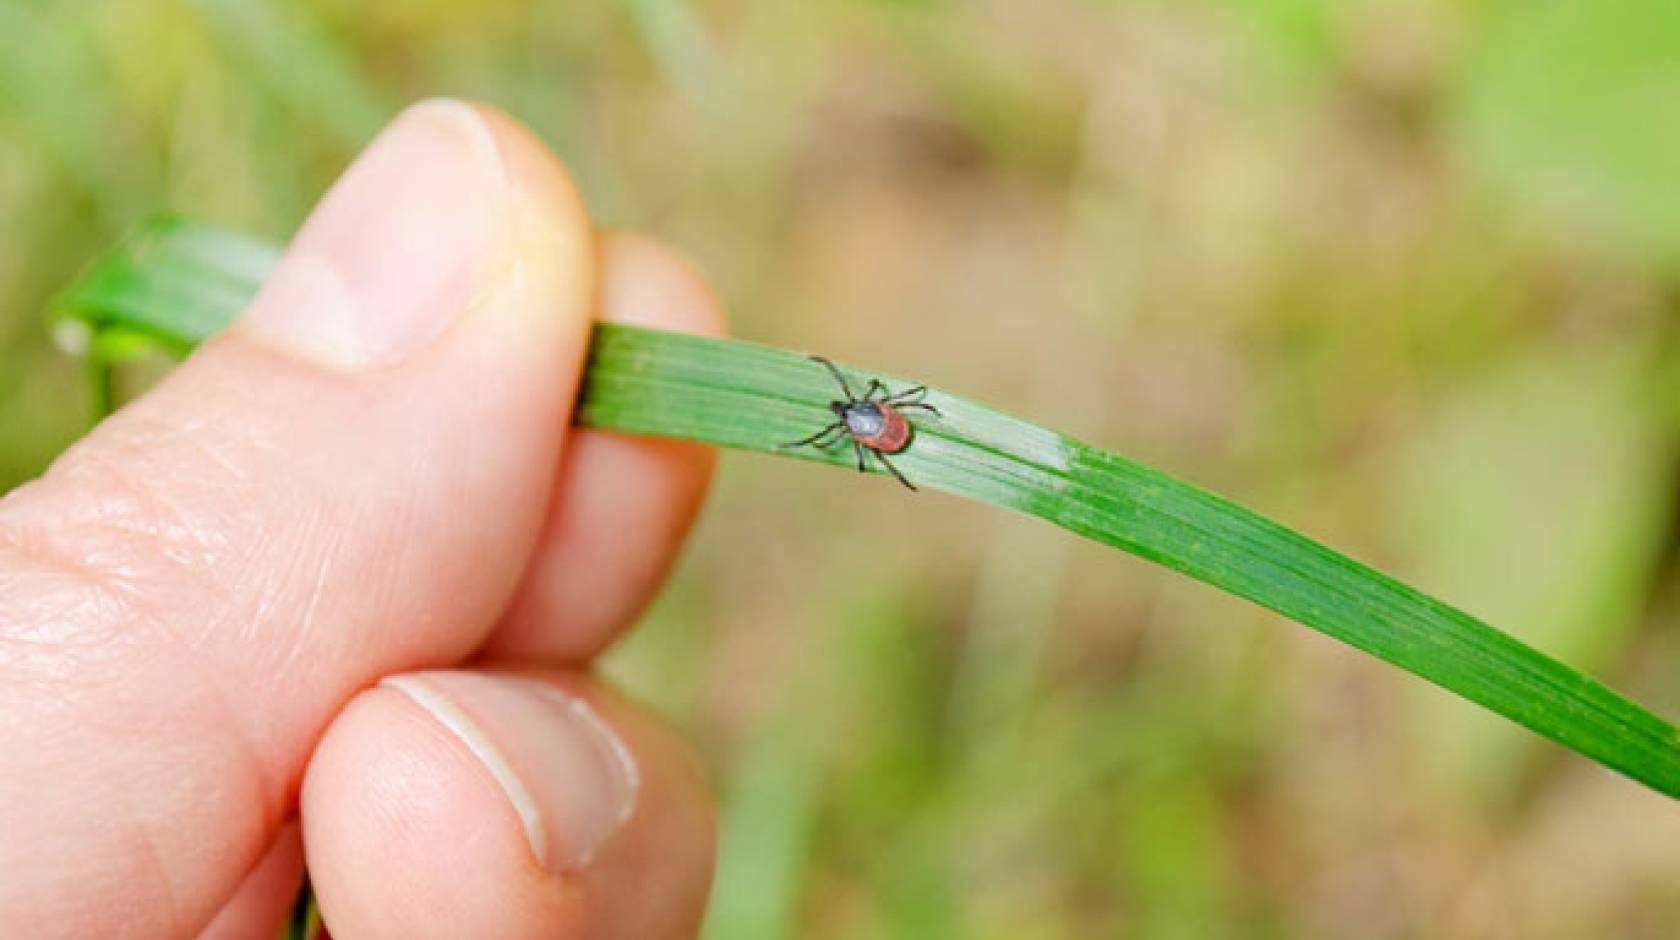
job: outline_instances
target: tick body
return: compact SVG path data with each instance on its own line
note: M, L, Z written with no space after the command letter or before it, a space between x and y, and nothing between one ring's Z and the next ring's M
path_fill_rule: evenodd
M910 423L894 405L872 402L846 404L841 414L847 431L853 439L864 447L882 454L895 454L907 449L913 432Z
M816 433L802 440L781 445L785 447L813 446L823 450L845 438L849 438L857 457L858 471L867 472L866 453L872 455L902 484L912 490L916 489L885 456L900 453L909 447L914 435L914 427L905 415L905 411L924 410L935 415L940 414L937 408L922 401L928 392L924 385L893 394L877 379L871 379L864 395L860 397L853 392L844 375L825 357L811 356L829 370L846 396L844 400L831 401L829 407L836 419Z

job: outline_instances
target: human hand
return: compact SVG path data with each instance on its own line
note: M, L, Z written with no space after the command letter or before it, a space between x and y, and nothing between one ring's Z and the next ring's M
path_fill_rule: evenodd
M722 321L710 292L686 263L644 238L596 235L561 164L529 133L497 113L448 101L411 108L368 149L318 207L249 311L151 392L113 416L36 481L0 500L0 931L7 938L273 938L295 893L304 856L334 938L684 937L694 935L711 875L712 816L695 763L670 733L587 677L588 662L635 618L664 575L704 494L713 454L702 446L569 428L591 317L715 334Z

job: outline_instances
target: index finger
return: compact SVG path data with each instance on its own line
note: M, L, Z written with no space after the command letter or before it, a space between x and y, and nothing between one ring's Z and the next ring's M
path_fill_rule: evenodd
M516 599L484 650L493 657L579 662L597 654L632 623L650 601L674 561L703 501L716 457L715 448L696 443L577 428L568 439L545 529ZM599 246L602 320L715 336L725 333L724 317L714 293L693 264L653 239L633 234L608 234Z

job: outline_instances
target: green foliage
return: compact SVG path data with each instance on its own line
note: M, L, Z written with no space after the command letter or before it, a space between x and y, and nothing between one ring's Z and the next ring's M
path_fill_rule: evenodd
M914 444L894 460L918 484L1029 513L1102 543L1139 555L1258 603L1414 673L1671 796L1680 796L1680 732L1602 685L1456 609L1220 497L1125 458L936 389L928 397L944 417L920 422ZM605 324L596 328L576 419L583 426L694 440L720 446L850 466L851 448L786 450L779 445L826 424L834 391L825 372L802 354L749 343ZM185 349L230 320L255 291L274 251L214 229L170 219L141 232L88 272L63 298L61 310L98 332L120 329ZM860 385L867 374L849 369Z
M1539 217L1583 240L1624 246L1629 253L1649 257L1672 270L1680 265L1680 178L1675 162L1680 140L1680 6L1666 0L1601 0L1591 4L1554 3L1512 4L1511 16L1492 23L1470 58L1465 81L1453 102L1458 133L1480 172L1530 218Z

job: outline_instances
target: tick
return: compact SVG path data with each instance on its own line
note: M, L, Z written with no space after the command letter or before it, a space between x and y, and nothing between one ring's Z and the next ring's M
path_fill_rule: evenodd
M832 362L814 354L811 359L824 365L837 381L845 395L845 399L833 401L828 406L837 419L816 433L802 440L779 445L784 448L807 446L825 449L844 437L849 437L856 455L859 472L866 472L866 449L901 483L912 491L917 490L888 459L887 455L903 452L913 440L914 428L903 412L914 409L924 410L938 416L942 415L935 406L925 403L927 387L919 386L892 394L879 379L871 379L861 399L853 391L846 378Z

